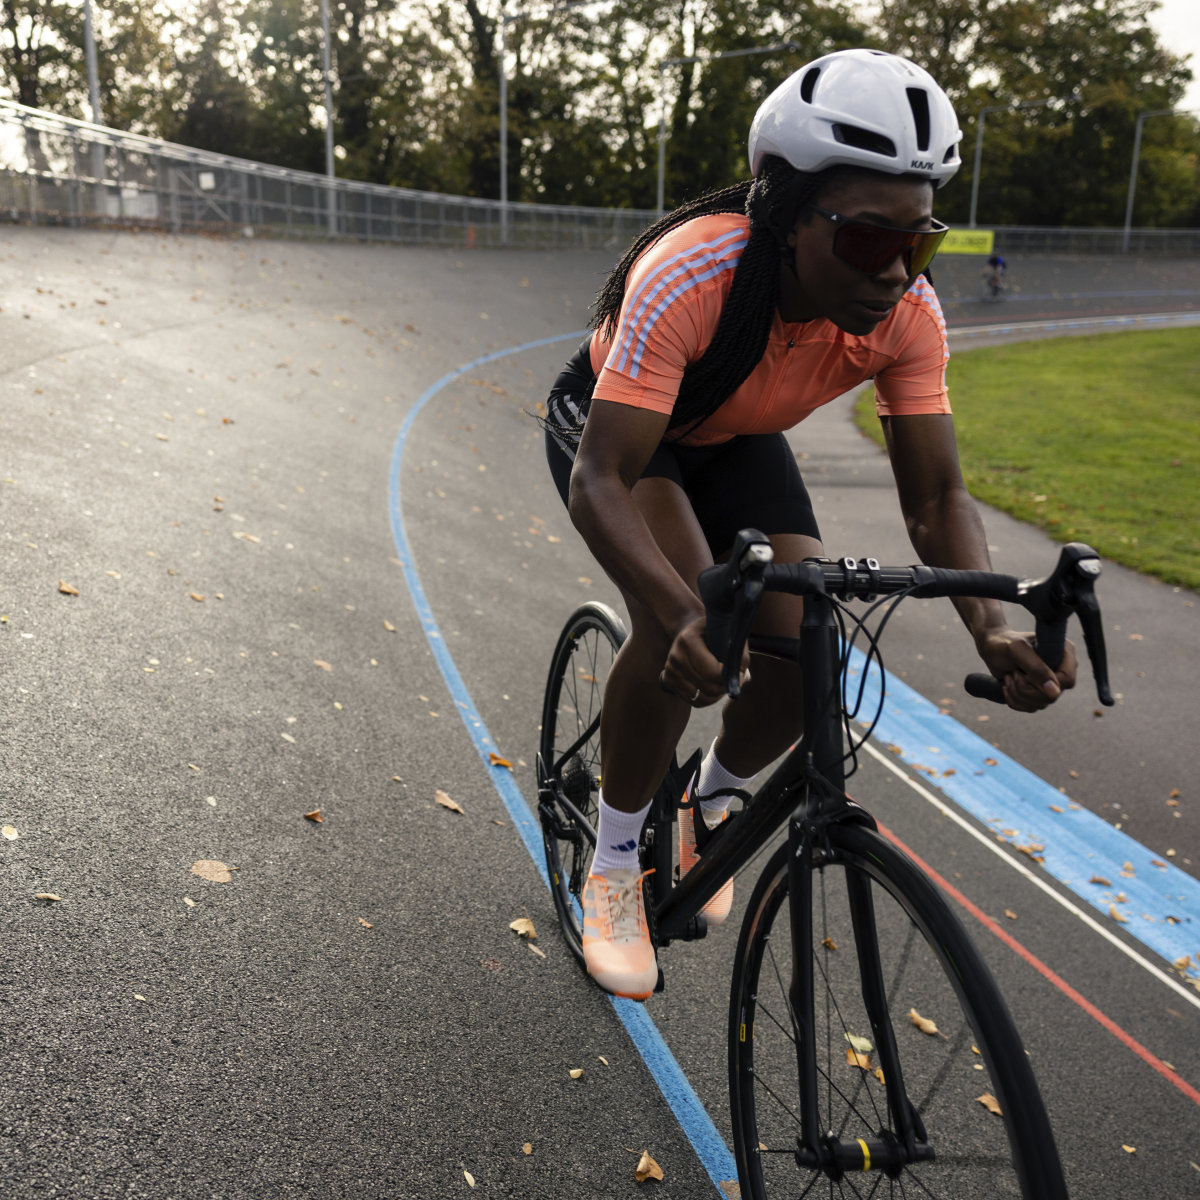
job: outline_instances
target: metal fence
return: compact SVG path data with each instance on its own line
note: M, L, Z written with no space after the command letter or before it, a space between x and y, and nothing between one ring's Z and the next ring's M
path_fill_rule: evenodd
M243 233L258 236L487 247L500 246L621 250L656 217L654 211L497 202L373 185L266 165L113 130L0 100L0 219L55 224L167 228L175 232Z
M656 217L652 210L608 209L489 201L352 182L261 164L110 129L0 100L0 219L29 222L165 228L175 232L209 232L455 246L597 249L619 252ZM1184 257L1200 254L1200 230L1162 229L995 227L996 247L1004 253Z
M1200 255L1200 230L1196 229L1118 228L1074 228L1019 226L995 226L995 246L998 251L1005 254L1056 255L1116 255L1125 253L1137 257L1172 257L1179 258Z

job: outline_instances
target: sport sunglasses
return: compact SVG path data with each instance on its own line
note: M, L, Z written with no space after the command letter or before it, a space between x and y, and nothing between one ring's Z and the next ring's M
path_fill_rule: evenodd
M811 210L836 225L832 247L835 256L847 264L869 275L876 275L887 267L897 256L902 256L908 276L915 277L928 267L948 231L948 226L934 220L929 229L915 230L899 229L849 218L814 205Z

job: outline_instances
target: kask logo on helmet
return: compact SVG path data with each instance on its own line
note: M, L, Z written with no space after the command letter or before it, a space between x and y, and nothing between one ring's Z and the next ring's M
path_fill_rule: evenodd
M911 160L910 169L917 170L931 170L935 167L933 161Z

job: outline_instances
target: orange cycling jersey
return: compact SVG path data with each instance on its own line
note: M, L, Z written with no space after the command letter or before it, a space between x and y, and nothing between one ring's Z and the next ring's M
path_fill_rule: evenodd
M887 318L867 336L848 335L826 319L786 324L776 311L766 351L748 378L701 426L678 439L688 445L715 445L741 434L774 433L789 429L822 405L873 378L879 415L942 414L951 412L944 378L948 351L944 318L931 283L919 276ZM596 397L666 414L672 411L686 365L699 359L713 337L738 261L749 236L747 218L738 214L717 214L696 218L677 226L644 252L630 272L618 324L610 341L597 332L590 349Z

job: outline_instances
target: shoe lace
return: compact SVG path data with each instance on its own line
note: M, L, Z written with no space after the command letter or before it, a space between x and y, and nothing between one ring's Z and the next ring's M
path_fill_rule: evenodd
M653 869L633 878L630 882L608 887L609 916L613 939L620 940L639 937L641 928L642 881L648 875L653 873Z

